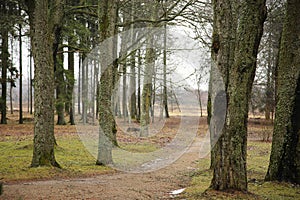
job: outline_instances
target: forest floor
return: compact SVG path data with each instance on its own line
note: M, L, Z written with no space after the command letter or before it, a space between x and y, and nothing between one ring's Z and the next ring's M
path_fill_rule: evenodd
M116 200L147 199L259 199L300 199L300 187L291 184L271 183L263 183L263 177L267 168L271 143L260 141L269 137L271 130L271 126L257 120L253 120L249 129L248 161L249 194L231 193L219 193L207 190L213 173L209 169L209 155L199 159L199 148L203 139L201 134L207 131L206 118L200 118L198 134L189 148L180 158L173 163L161 169L145 173L128 173L94 165L94 159L83 147L73 126L55 126L55 132L58 143L56 150L56 156L63 169L58 169L42 167L35 169L29 168L32 151L33 125L29 119L24 125L18 125L15 120L10 121L8 125L0 125L0 160L1 164L0 177L4 183L3 192L0 199L15 199L19 200L26 199L112 199ZM169 126L166 130L169 134L152 137L150 144L144 141L136 141L123 135L119 136L122 146L137 152L152 151L162 146L174 137L174 129L178 128L178 119L174 118L169 121ZM187 188L184 192L178 195L171 193L182 188ZM127 147L125 142L130 143Z

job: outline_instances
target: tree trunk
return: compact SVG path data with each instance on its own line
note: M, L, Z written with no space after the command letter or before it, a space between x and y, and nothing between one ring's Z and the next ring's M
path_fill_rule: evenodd
M56 110L58 117L57 121L57 125L66 125L65 117L64 116L64 112L66 97L66 91L65 93L66 86L64 78L64 74L63 59L63 54L57 55L57 49L53 51L54 61L54 65L56 81ZM53 45L55 46L57 45L56 49L57 47L58 49L58 44Z
M200 112L200 117L203 117L203 111L202 107L201 92L200 85L201 81L201 77L200 75L197 81L197 95L199 104Z
M134 52L129 52L131 53L130 58L130 73L131 71L130 80L130 92L129 90L130 98L130 114L131 119L137 119L137 115L136 96L136 60L135 62L137 50L132 51ZM132 45L135 39L136 35L136 34L134 30L134 24L131 24L130 29L130 37L131 43ZM134 19L135 11L134 6L135 8L135 0L131 1L131 6L130 10L131 14L130 20L133 21Z
M3 28L1 31L1 35L2 43L1 48L2 46L1 53L2 68L1 75L2 73L1 82L1 90L2 90L0 103L1 115L1 124L7 124L7 118L6 120L7 114L7 107L6 109L7 102L6 97L7 99L7 75L9 54L8 49L8 30L5 29L7 28Z
M69 107L68 105L69 118L71 125L75 125L74 114L74 106L73 101L74 103L73 95L73 91L75 82L74 67L74 54L73 49L69 47L68 50L69 51L68 56L68 77L67 75L68 83L67 94L68 102L67 100Z
M165 113L165 117L167 118L171 117L169 116L168 103L168 99L167 82L167 25L165 22L164 27L164 42L163 59L163 105ZM167 17L166 15L165 17Z
M147 46L145 58L145 71L143 87L142 96L141 115L140 124L141 122L140 136L143 137L147 137L149 133L148 132L148 127L150 123L150 111L152 91L152 83L155 58L155 51L153 47L152 48L153 35L151 35L148 40L147 42Z
M81 54L79 54L79 60L78 64L79 68L78 79L78 95L77 99L78 107L78 113L80 116L81 112L81 105L80 107L81 103L81 89L82 85L81 81L82 83L81 76L81 72L80 74L81 70L81 64L82 66L81 58Z
M131 68L130 81L130 114L132 119L136 119L137 112L136 105L136 79L135 60L136 52L132 53L131 57L130 61L131 59L130 65L131 63L130 70Z
M83 53L81 58L82 60L82 67L81 65L82 71L82 77L81 81L82 87L82 99L81 97L82 103L82 118L83 124L86 124L87 122L87 100L88 102L87 93L88 95L87 83L86 76L87 78L86 71L87 65L87 61L85 61L86 57L85 53L84 55Z
M214 147L213 178L211 184L211 188L218 190L236 190L247 191L246 155L247 145L247 131L248 103L254 78L256 66L256 60L258 48L263 31L263 25L266 15L265 0L253 1L249 1L243 0L240 4L240 10L235 9L238 5L234 3L219 1L214 1L215 21L213 40L212 50L214 53L213 62L217 64L225 82L225 89L227 101L227 108L218 107L218 101L214 102L217 98L213 99L214 105L213 113L217 113L225 109L224 114L226 114L225 124L222 130L222 134ZM229 27L222 27L230 30L223 35L218 34L218 29L222 20L229 20L236 19L234 15L239 12L239 17L238 23L234 49L230 47L232 41L229 37L235 37L229 33L235 29L235 25L231 31ZM229 46L228 52L222 52L228 44ZM224 53L227 53L228 57L223 60ZM225 13L228 14L229 18L221 15ZM235 22L227 21L228 25ZM224 61L225 61L226 68L224 68ZM227 64L232 63L232 65Z
M272 91L271 74L272 70L271 69L272 67L270 61L271 63L270 58L268 58L267 71L267 75L266 73L267 78L266 89L266 97L265 114L265 118L266 120L270 120L271 118L272 102Z
M300 32L300 23L299 19L300 15L299 11L300 5L298 0L287 0L287 6L285 23L282 35L278 69L277 86L277 99L272 146L268 171L265 180L270 181L286 181L299 184L300 182L300 141L299 139L300 129L300 60L299 56L295 56L300 52L300 40L299 36Z
M23 95L23 91L22 86L23 88L23 83L22 78L23 80L22 64L23 60L22 62L22 26L23 25L19 24L19 71L20 75L19 90L19 124L23 124L23 100L22 102ZM21 16L21 9L19 5L19 13Z
M125 122L128 115L127 108L127 71L126 60L124 60L124 63L122 65L122 79L123 83L122 88L122 112L124 120L124 122Z
M33 86L32 71L33 66L32 65L32 58L33 60L32 55L33 57L32 52L32 45L30 48L30 57L29 55L30 63L30 67L29 74L30 72L29 77L30 81L29 85L30 89L29 87L30 93L30 113L32 116L33 112L33 89L32 91Z
M98 2L99 10L99 18L100 24L99 28L100 36L100 42L107 41L106 49L101 49L100 59L101 69L101 75L99 89L99 106L98 104L99 112L99 126L100 124L98 147L98 154L96 164L99 165L107 165L112 163L112 151L113 145L117 145L116 136L116 132L114 116L112 110L112 96L113 92L114 80L114 52L116 50L115 43L110 37L114 35L115 31L116 18L117 8L115 0L104 0Z
M141 51L139 48L138 53L138 84L137 99L137 120L140 121L141 117L141 70L142 64Z
M54 150L55 141L54 134L54 74L53 49L52 49L55 27L60 21L59 15L54 11L62 12L60 2L56 2L45 0L33 1L35 0L26 0L30 22L32 46L35 65L35 85L34 83L35 91L34 95L35 97L34 111L35 116L34 129L34 143L33 156L31 166L36 167L45 165L59 167L59 164L55 161ZM49 13L49 8L52 8L50 14ZM54 20L58 17L58 21ZM50 18L52 22L50 25ZM55 18L51 15L54 14Z
M11 75L9 79L11 80L9 80L10 82L9 94L10 102L10 114L13 114L13 90L14 84L13 75L13 71L11 71Z
M154 45L155 40L154 33L149 33L149 36L147 36L146 43L145 64L144 75L144 79L142 95L141 108L141 114L140 125L141 123L140 136L143 137L148 137L149 132L148 131L148 127L150 123L150 119L149 112L151 111L151 114L153 114L151 108L153 96L152 94L154 69L155 69L155 59L156 53ZM150 16L151 20L156 20L157 18L158 6L158 2L155 1L149 8ZM154 25L155 24L151 24L147 26L151 29Z

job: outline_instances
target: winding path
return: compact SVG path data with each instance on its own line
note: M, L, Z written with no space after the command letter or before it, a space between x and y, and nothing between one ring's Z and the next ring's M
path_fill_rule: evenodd
M111 200L129 200L152 199L170 199L174 198L170 194L171 191L186 187L189 183L190 179L189 173L195 170L196 164L195 160L199 159L199 153L200 139L196 138L188 151L184 153L182 157L172 164L162 169L153 172L136 174L130 173L118 172L111 174L107 174L94 177L78 179L59 180L37 181L5 185L4 188L4 192L0 197L0 199L25 199L31 200L40 199L94 199L100 200L104 199Z

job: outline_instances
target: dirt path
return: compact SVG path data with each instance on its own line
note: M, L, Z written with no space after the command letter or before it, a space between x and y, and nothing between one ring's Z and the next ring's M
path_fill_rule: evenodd
M108 174L90 178L77 179L61 180L38 181L6 185L4 187L4 194L0 196L0 199L31 199L95 199L122 200L153 199L172 199L171 191L183 188L187 186L190 180L189 173L194 170L196 166L195 162L199 157L199 147L200 139L197 138L186 153L182 157L172 164L163 169L148 173L135 174L129 173L119 172L112 174Z

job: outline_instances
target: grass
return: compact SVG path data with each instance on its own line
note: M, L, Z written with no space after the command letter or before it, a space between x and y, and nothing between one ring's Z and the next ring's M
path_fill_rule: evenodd
M67 135L69 136L57 137L57 141L58 145L55 150L56 159L62 168L60 169L52 167L46 167L30 168L30 163L32 156L33 147L32 142L32 136L24 136L18 139L11 136L6 137L5 141L0 141L0 153L1 151L0 160L1 165L0 172L0 179L5 182L39 179L68 178L101 174L113 171L106 167L95 165L95 160L85 149L77 135Z
M210 182L212 178L212 172L213 171L209 170L210 161L207 157L198 161L198 170L192 174L192 181L191 186L187 188L182 198L191 199L249 199L253 200L260 199L281 200L291 199L300 199L300 186L294 185L289 183L269 182L264 182L263 180L266 173L269 161L269 156L271 148L271 143L262 142L258 141L248 141L248 156L247 160L248 178L248 194L238 192L230 193L219 192L211 190L206 190L209 188Z
M78 136L77 133L76 127L68 125L64 126L55 126L55 135L58 145L55 149L55 158L62 168L60 169L52 167L44 167L32 168L30 167L33 149L33 125L32 120L26 121L22 124L18 124L18 114L9 115L8 125L0 125L0 180L6 182L10 182L32 180L40 180L66 178L85 177L106 173L115 172L111 168L95 165L96 161L94 157L88 151ZM149 140L142 140L138 138L132 137L122 134L120 134L118 139L121 149L133 153L144 153L153 152L157 150L167 142L169 141L172 136L173 132L168 129L168 134L164 134L149 138ZM168 123L175 123L174 120ZM120 152L115 151L117 155Z
M70 125L64 126L55 126L55 133L58 145L55 149L55 158L62 168L60 169L52 167L44 167L32 168L30 167L33 149L33 123L27 123L20 125L15 123L11 123L7 125L0 125L0 181L9 182L31 180L39 180L63 178L86 177L94 175L99 175L105 173L110 173L115 171L111 168L95 165L96 161L94 157L90 154L76 133L75 127ZM120 146L123 150L134 153L146 153L155 151L161 147L154 142L145 141L141 141L137 143L127 142L119 142Z

